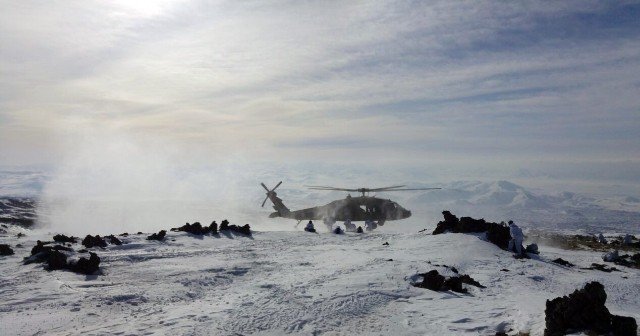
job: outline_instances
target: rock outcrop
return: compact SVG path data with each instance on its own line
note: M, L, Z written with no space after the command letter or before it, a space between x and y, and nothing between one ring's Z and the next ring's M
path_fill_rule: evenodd
M64 243L77 243L77 237L69 236L67 236L63 234L58 234L54 236L53 239L55 242Z
M94 236L88 235L83 239L82 243L86 248L99 247L103 248L107 247L107 242L102 238L98 235Z
M6 244L0 244L0 255L5 256L9 255L13 255L14 253L13 249L8 245Z
M463 284L467 284L482 288L486 288L471 277L467 275L458 275L450 277L441 276L437 270L432 270L426 273L417 274L423 278L422 282L412 284L416 287L429 289L435 291L445 291L449 290L461 293L466 293L469 291L461 285Z
M155 240L160 241L164 240L164 239L166 235L166 230L162 230L157 233L154 233L147 237L147 240Z
M603 285L598 282L591 282L586 284L584 288L575 291L568 296L559 297L546 302L545 316L546 328L544 332L544 336L556 336L565 335L569 333L582 332L602 334L627 335L637 335L637 327L635 319L628 317L616 316L611 314L605 306L607 296Z
M486 237L488 240L502 249L506 250L511 239L509 227L503 223L499 223L487 222L483 219L476 219L469 217L462 217L459 219L449 211L443 211L444 221L439 221L435 230L431 233L434 235L450 232L455 233L479 233L486 232Z

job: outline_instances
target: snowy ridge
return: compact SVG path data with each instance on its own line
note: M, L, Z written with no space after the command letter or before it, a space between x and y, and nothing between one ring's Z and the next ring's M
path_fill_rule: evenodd
M600 261L600 253L584 251L566 251L543 246L540 260L516 260L508 253L474 235L450 234L443 235L374 233L357 235L312 234L301 232L256 232L252 237L197 237L189 234L169 232L166 242L145 241L146 235L134 235L122 239L127 244L96 251L102 259L102 275L86 276L63 271L46 272L38 265L20 265L21 258L27 255L35 240L50 237L48 233L29 231L26 238L2 237L13 246L19 242L24 246L16 249L16 255L0 258L0 277L3 300L0 304L0 323L10 335L53 334L128 334L151 333L179 335L244 334L369 334L373 335L460 334L494 335L496 331L541 335L544 328L545 300L568 294L588 281L597 280L605 284L608 296L607 306L614 313L640 318L640 271L623 267L623 272L606 273L578 269ZM488 288L469 287L469 295L446 292L435 292L410 286L416 275L436 268L445 275L449 270L429 263L454 266L462 273L470 275ZM549 262L559 256L579 265L573 269Z

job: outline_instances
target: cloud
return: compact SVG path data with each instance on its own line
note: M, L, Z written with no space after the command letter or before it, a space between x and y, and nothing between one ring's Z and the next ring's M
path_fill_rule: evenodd
M362 3L275 1L249 2L171 1L158 2L26 1L5 4L0 19L0 164L53 163L66 137L95 128L116 129L131 135L161 137L185 150L217 155L241 152L253 157L314 160L314 151L321 151L323 160L343 161L354 157L354 153L412 161L454 158L484 159L488 156L505 160L595 160L603 157L613 160L639 156L640 117L637 79L640 75L638 2L603 3L594 1L534 2L372 2Z

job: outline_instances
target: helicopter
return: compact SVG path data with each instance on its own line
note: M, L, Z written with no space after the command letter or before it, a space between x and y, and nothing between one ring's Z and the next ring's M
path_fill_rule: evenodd
M273 204L274 212L270 214L269 218L281 217L297 220L299 225L302 220L322 220L330 232L336 222L350 222L363 221L367 223L376 223L373 228L384 225L386 221L402 220L411 217L411 211L404 208L396 202L390 200L367 195L372 192L426 190L436 190L442 188L407 188L403 185L398 185L379 188L341 188L326 186L305 186L310 190L357 192L362 196L353 197L349 194L343 199L333 201L325 205L291 211L276 194L275 190L282 184L281 180L273 189L269 189L264 183L260 183L266 191L266 197L262 204L263 208L269 198ZM352 227L346 227L347 231L355 231L355 225L351 224Z

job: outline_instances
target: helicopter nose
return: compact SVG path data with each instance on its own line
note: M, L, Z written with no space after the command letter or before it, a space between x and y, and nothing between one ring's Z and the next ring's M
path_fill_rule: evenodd
M407 218L411 216L412 214L410 210L404 210L403 213L403 218Z

